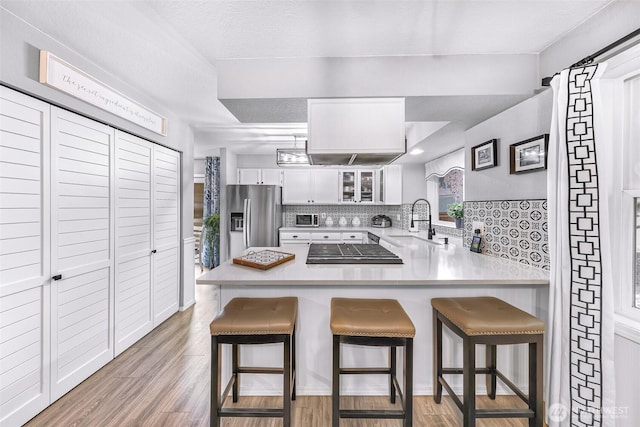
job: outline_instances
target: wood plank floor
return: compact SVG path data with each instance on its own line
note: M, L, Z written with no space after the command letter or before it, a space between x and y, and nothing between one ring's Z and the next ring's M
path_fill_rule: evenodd
M27 427L48 426L209 426L210 337L208 326L216 312L216 295L212 286L196 286L197 304L188 310L175 315L26 424ZM414 426L454 427L463 425L460 413L449 398L443 396L443 403L437 406L429 395L414 398ZM293 425L297 427L321 427L330 426L331 401L329 396L299 396L293 405ZM392 407L384 397L346 397L341 400L343 408ZM261 419L240 418L223 420L224 427L274 427L283 425L280 419ZM401 426L400 420L342 420L341 427L382 427ZM239 399L238 406L252 405L279 406L282 399L275 397L247 397ZM480 420L476 425L486 427L527 426L523 420ZM485 398L478 398L479 407L491 407L497 405L515 405L518 399L511 396L499 396L495 402Z

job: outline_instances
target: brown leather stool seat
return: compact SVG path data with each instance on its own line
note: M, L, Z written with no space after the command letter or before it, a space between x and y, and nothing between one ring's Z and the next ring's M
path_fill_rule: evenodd
M221 417L283 417L283 427L291 426L291 403L295 398L295 335L298 306L298 300L294 297L283 297L279 298L233 298L209 325L212 339L211 350L212 357L211 370L211 410L210 425L219 427ZM283 374L283 408L222 408L231 388L233 401L238 402L238 393L239 375L252 373L271 374ZM245 367L240 365L239 345L263 344L283 342L283 368ZM221 365L220 348L221 344L232 344L232 375L223 393L221 393Z
M475 426L476 418L528 418L530 427L543 427L543 415L542 411L543 341L545 326L541 320L495 297L466 297L462 298L432 298L434 337L434 400L440 404L443 386L463 413L463 426L468 427ZM529 392L527 396L497 369L497 345L529 343ZM506 385L528 405L528 409L498 409L484 410L476 408L476 386L475 377L477 373L486 374L487 395L495 400L496 386L496 379L500 378ZM442 323L463 339L463 368L442 368ZM463 401L455 394L442 374L463 374ZM484 344L486 348L486 368L476 368L475 357L475 344Z
M413 372L413 339L415 335L415 328L412 322L398 301L391 299L332 298L331 303L331 312L330 325L333 336L332 399L332 427L339 427L340 418L403 419L405 427L412 426ZM394 404L398 393L402 406L402 410L352 410L340 409L340 374L382 374L389 375L390 401ZM369 346L382 346L389 347L389 366L381 368L340 368L340 351L342 343ZM403 376L404 394L397 381L397 347L403 347Z

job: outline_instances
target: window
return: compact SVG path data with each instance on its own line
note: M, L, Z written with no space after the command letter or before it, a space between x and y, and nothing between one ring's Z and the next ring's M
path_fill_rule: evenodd
M464 170L465 158L464 149L460 149L431 161L425 164L425 176L427 183L427 197L432 207L433 212L432 214L433 224L448 227L452 227L454 223L454 219L447 214L447 207L452 203L457 202L462 203L464 200Z
M454 222L454 219L447 212L448 206L453 203L463 203L463 198L464 170L454 169L443 176L438 178L438 206L437 204L438 217L439 221Z
M602 94L611 110L611 128L612 168L615 185L619 187L619 196L611 200L610 209L613 234L617 236L618 243L612 246L612 266L613 280L618 288L616 294L616 333L624 333L626 337L640 343L640 142L640 64L640 44L611 59L604 76Z

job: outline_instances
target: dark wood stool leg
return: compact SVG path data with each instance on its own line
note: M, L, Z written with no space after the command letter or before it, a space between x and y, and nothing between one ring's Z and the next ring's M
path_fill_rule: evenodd
M433 312L433 340L434 356L433 365L434 367L433 372L434 384L433 386L434 400L437 404L441 403L442 391L442 385L439 380L442 376L442 323L438 316L438 311L434 309Z
M238 402L240 375L238 374L239 364L239 344L232 344L232 374L234 378L234 382L232 388L232 400L234 403Z
M413 339L407 338L405 343L405 347L403 352L404 356L403 365L403 382L405 390L404 392L405 402L405 418L404 427L412 427L413 413Z
M297 380L296 369L296 329L294 325L294 328L291 339L292 341L292 369L293 383L291 395L291 400L296 400L296 384Z
M487 394L490 399L495 400L496 394L496 382L497 356L496 345L486 344L486 367L490 369L490 373L486 375L486 382Z
M210 409L210 427L220 427L220 421L219 412L222 405L220 401L221 397L221 359L219 353L219 345L215 336L212 336L211 345L211 386Z
M389 363L390 373L389 377L390 391L390 402L395 405L396 402L396 391L394 382L394 378L397 374L397 352L395 346L391 346L389 349Z
M333 352L332 375L332 427L339 427L340 421L340 371L340 335L333 335Z
M476 403L476 391L475 371L476 367L475 360L475 343L468 337L464 337L463 340L463 420L463 427L475 427Z
M543 425L543 366L543 340L541 335L537 341L529 344L529 394L528 398L529 402L529 409L535 411L535 417L529 419L529 427L542 427Z
M291 367L292 362L291 359L291 337L287 336L284 340L283 359L283 377L284 375L283 384L283 427L290 427L291 421L291 372L292 374Z

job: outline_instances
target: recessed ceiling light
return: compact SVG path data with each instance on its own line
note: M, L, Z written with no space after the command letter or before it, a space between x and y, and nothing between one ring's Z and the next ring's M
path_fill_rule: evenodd
M425 151L419 148L414 148L416 149L411 150L409 154L412 155L416 155L420 154L424 152Z

